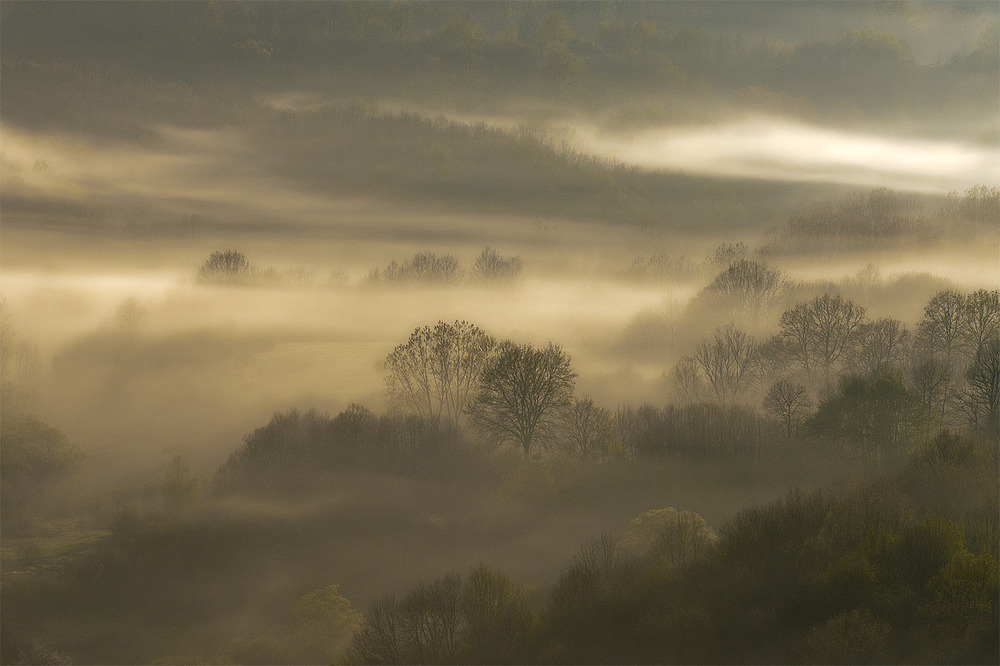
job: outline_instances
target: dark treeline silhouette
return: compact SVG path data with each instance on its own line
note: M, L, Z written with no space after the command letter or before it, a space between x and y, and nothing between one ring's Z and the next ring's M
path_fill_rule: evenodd
M771 504L745 510L723 526L717 538L697 515L672 511L644 540L627 533L618 541L608 534L585 545L561 575L544 606L527 617L517 604L516 588L495 572L509 598L489 620L487 631L472 631L462 615L458 577L446 577L409 593L400 606L392 596L370 608L347 656L355 663L495 663L475 653L479 635L500 636L507 656L524 663L992 663L998 657L998 545L995 506L996 452L945 431L899 471L852 491L793 493ZM404 609L430 591L450 589L456 600L450 603L423 601L419 616L432 627L449 627L451 631L415 632Z
M725 12L697 3L569 3L526 5L519 3L362 2L345 4L195 3L174 6L82 7L69 3L16 5L4 13L11 28L5 44L5 81L13 81L19 94L4 106L25 117L36 97L19 93L26 81L17 73L40 63L39 53L62 62L80 62L87 68L75 74L62 63L62 78L85 78L102 72L145 80L167 104L189 104L216 80L237 81L246 86L278 82L288 85L316 84L316 69L337 70L346 93L361 94L373 87L394 84L401 95L422 100L440 94L463 100L499 98L513 91L544 98L555 94L578 103L605 104L627 91L634 96L653 89L693 93L711 86L744 107L837 120L848 114L890 117L916 107L931 115L938 99L960 100L974 110L996 97L996 24L986 25L973 43L951 51L946 62L920 63L909 44L892 31L906 31L912 39L927 39L912 23L933 24L943 20L940 7L825 5L794 12L752 10L727 2ZM826 25L829 11L840 18L826 36L802 29L806 26ZM789 36L783 41L772 38L775 23ZM967 3L966 12L984 11L987 6ZM132 56L126 60L116 56L124 49Z
M333 417L311 410L285 410L251 432L209 480L199 479L181 456L172 458L158 481L97 512L111 533L62 554L26 550L17 555L26 575L4 580L4 654L80 655L87 661L218 660L296 664L344 658L371 663L528 662L991 661L996 649L997 330L1000 308L996 291L940 292L931 299L903 354L858 352L899 334L847 299L827 294L791 307L777 319L789 338L786 361L768 359L764 345L732 326L721 329L674 373L691 401L681 404L606 407L575 391L576 373L562 348L501 342L466 321L420 327L386 357L386 415L355 404ZM619 516L644 511L620 537L605 536L585 547L555 582L530 595L499 569L483 565L464 578L454 574L393 595L358 572L373 542L405 544L437 539L447 553L472 533L489 549L546 529L585 507ZM63 489L82 462L64 436L36 418L3 411L4 530L32 536L55 515L84 517L87 509ZM698 514L655 508L667 478L676 492L702 474L743 484L794 469L839 469L856 481L837 491L799 491L776 503L746 510L713 529ZM129 634L111 641L36 630L44 618L69 626L112 626ZM141 304L119 307L120 345L141 350ZM282 592L260 596L241 573L261 567L260 585L278 575ZM170 621L187 646L164 646L143 627L159 627ZM410 556L407 547L374 555L390 573ZM212 629L249 609L259 618L244 630ZM717 255L744 267L741 248L726 245ZM400 591L428 572L426 566L392 583ZM914 362L934 365L928 379L912 370ZM857 333L877 324L881 335ZM447 556L461 569L466 556ZM362 621L348 599L366 611ZM59 503L76 503L75 515Z

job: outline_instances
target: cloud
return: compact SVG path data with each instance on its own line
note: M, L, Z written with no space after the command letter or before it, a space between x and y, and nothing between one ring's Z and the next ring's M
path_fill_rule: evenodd
M799 182L821 182L869 187L882 186L909 191L937 193L966 189L976 184L993 184L1000 178L1000 152L994 147L970 145L953 142L865 135L771 119L759 118L712 125L662 128L624 137L603 133L592 127L580 127L575 132L578 147L586 153L613 158L648 169L662 169L705 175Z

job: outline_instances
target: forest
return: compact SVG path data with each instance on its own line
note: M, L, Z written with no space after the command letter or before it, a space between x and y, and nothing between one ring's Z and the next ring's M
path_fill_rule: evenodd
M1000 292L1000 11L994 2L379 2L3 2L0 6L0 540L0 664L884 663L994 664L1000 661Z

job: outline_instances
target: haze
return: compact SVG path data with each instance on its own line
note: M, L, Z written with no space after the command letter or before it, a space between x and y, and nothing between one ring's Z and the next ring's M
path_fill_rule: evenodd
M1000 350L1000 7L994 2L225 2L2 2L0 30L0 423L3 663L997 663L998 357Z

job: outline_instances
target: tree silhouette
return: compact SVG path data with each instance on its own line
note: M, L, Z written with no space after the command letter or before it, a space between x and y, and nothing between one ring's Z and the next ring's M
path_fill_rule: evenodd
M520 446L526 458L530 456L533 446L540 441L548 440L554 435L561 410L571 403L576 375L570 366L570 358L559 346L549 343L547 347L539 349L527 344L520 344L504 341L484 369L482 374L479 393L472 410L473 419L482 432L499 443L510 443Z
M225 286L229 286L247 283L252 276L253 270L245 255L241 252L230 250L213 252L209 258L200 268L197 275L198 282L203 284Z
M806 387L786 379L779 379L773 383L768 390L763 402L763 406L766 412L785 425L786 433L786 441L791 442L794 430L805 418L812 406Z
M495 345L495 340L476 326L464 321L457 321L451 324L439 322L432 328L425 326L414 330L407 342L396 347L387 357L384 365L388 373L386 380L386 395L391 406L398 411L417 415L436 425L443 423L452 427L457 426L470 401L475 397L481 372Z

